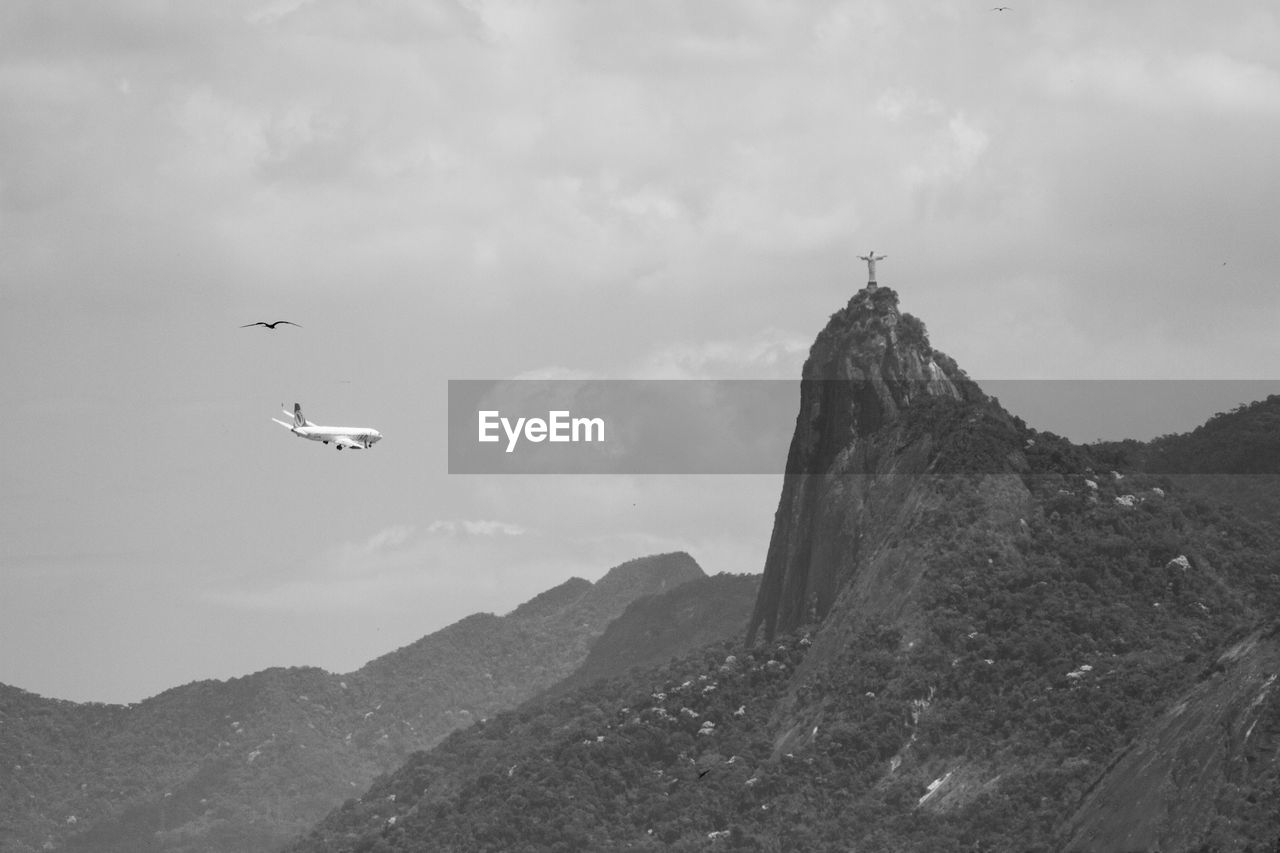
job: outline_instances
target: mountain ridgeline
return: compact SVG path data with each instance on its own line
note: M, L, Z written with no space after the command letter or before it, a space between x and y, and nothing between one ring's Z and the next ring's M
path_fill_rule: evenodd
M571 674L586 658L595 640L635 601L709 579L689 554L674 553L636 559L613 568L595 584L575 577L503 615L475 614L342 676L314 668L275 668L236 679L192 683L129 706L57 701L0 684L0 835L0 851L62 850L101 853L267 851L277 849L346 799L363 791L377 775L398 767L411 752L432 747L450 732L520 703ZM739 606L737 632L748 611L748 603Z
M587 851L624 849L805 851L1175 851L1276 850L1280 839L1280 720L1280 529L1262 494L1276 482L1249 476L1250 499L1235 500L1230 480L1208 489L1202 476L1164 463L1229 453L1230 436L1248 434L1274 454L1278 436L1258 426L1274 416L1280 399L1242 408L1208 431L1151 441L1082 446L1029 427L981 391L950 359L931 348L923 323L898 311L896 293L867 287L819 334L804 369L801 404L759 593L744 632L665 664L551 694L448 737L333 812L292 851Z
M688 582L668 592L636 599L596 640L582 665L569 676L552 687L548 694L560 695L598 680L620 676L637 667L653 667L695 649L739 635L758 595L760 575L721 575Z

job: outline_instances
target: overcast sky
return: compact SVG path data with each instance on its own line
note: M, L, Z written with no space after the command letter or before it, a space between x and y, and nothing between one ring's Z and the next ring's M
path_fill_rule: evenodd
M1276 379L1280 295L1280 22L1274 2L1009 2L829 2L569 0L6 0L0 17L0 681L57 698L130 702L193 679L234 677L270 666L311 664L342 672L478 610L501 612L574 574L594 580L615 563L655 551L688 549L707 571L760 572L779 490L779 477L450 477L445 455L446 380L532 376L795 378L815 334L866 280L859 254L884 253L878 276L974 379ZM1075 409L1027 415L1034 425L1086 440L1186 430L1237 399L1195 405L1166 422L1108 426ZM314 422L378 427L386 437L372 452L344 453L293 438L271 420L296 400ZM240 324L279 318L302 324L272 331Z

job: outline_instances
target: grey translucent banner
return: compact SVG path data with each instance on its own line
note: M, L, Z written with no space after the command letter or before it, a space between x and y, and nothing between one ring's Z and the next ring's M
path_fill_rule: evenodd
M802 385L811 408L823 401L823 444L845 447L858 426L829 407L886 391L899 400L921 400L938 390L929 383L904 381L861 388L854 382L774 380L450 380L448 384L448 465L450 474L741 474L828 473L830 459L817 463L818 470L806 470L799 453L788 458L800 411ZM1056 433L1079 443L1132 438L1144 441L1162 435L1189 432L1214 417L1280 392L1280 380L986 380L975 385L1033 429ZM1262 435L1251 440L1275 446L1272 456L1280 459L1280 434ZM1280 472L1275 462L1260 458L1258 474ZM1226 473L1240 473L1239 458Z
M770 381L588 380L449 380L449 473L454 474L534 473L609 474L691 474L766 473L782 470L799 402L799 383Z

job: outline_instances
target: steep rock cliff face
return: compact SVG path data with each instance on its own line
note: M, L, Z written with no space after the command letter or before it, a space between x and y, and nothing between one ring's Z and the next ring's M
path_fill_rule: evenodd
M762 629L766 639L824 619L842 588L857 579L864 593L909 587L911 580L887 564L871 575L856 571L886 545L877 535L893 528L894 516L917 509L926 499L914 476L935 471L937 456L933 435L908 418L912 410L939 399L961 402L985 401L981 392L948 357L931 349L921 321L899 312L897 294L889 288L864 288L833 316L812 347L803 369L800 408L787 462L786 475L764 570L761 592L748 629L749 639ZM901 596L889 595L891 609L902 606ZM883 553L881 563L901 562Z
M1172 703L1101 776L1067 824L1068 841L1063 849L1072 853L1121 853L1138 850L1237 850L1240 826L1262 825L1275 820L1276 796L1280 780L1280 702L1276 698L1277 675L1280 671L1280 624L1256 632L1225 651L1197 685Z

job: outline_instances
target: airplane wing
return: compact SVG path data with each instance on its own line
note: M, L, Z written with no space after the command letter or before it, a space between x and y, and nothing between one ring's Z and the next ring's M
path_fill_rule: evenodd
M271 420L283 426L292 430L293 428L293 424L285 422L275 418L271 418Z
M365 449L365 445L361 442L354 440L346 435L333 437L333 443L340 449L346 448L355 449Z

